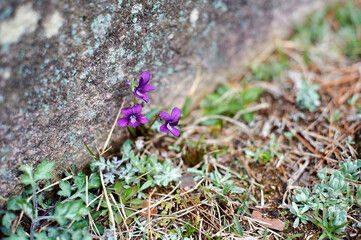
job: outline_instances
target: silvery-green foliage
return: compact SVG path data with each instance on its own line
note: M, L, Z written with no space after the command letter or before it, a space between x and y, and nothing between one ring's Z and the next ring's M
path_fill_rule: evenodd
M106 228L108 229L105 229L102 236L101 235L102 239L107 240L114 240L114 233L112 229Z
M298 105L302 108L308 109L310 112L314 112L319 104L320 95L317 92L319 88L318 84L313 84L309 87L306 81L302 81L301 86L299 90L296 95L296 101Z
M104 171L104 183L114 183L116 179L125 181L128 186L140 183L140 179L139 177L144 175L147 179L145 183L141 186L140 191L141 191L149 187L160 186L166 187L170 182L178 180L181 176L178 169L173 167L170 160L166 160L162 163L158 162L158 157L155 153L150 156L144 155L141 157L135 154L131 147L130 142L126 142L121 149L123 154L120 161L116 156L111 160L106 160L101 156L98 161L92 161L91 166L94 170L97 168L102 171Z
M209 166L208 162L207 164L203 164L201 170L200 170L193 168L188 168L187 171L195 175L194 177L194 181L199 181L205 177L207 177L206 170Z
M308 219L309 221L309 216L305 214L309 209L309 207L308 205L304 205L302 209L299 209L298 205L294 202L292 202L292 208L290 210L291 213L297 216L296 217L296 218L293 225L294 228L297 228L300 222L300 221L305 224L307 224Z
M359 172L358 169L361 168L361 160L357 160L353 162L351 161L351 157L350 157L345 161L340 162L340 169L342 173L345 177L346 181L352 181L350 180L356 181L358 178L360 174L360 170Z
M139 172L137 168L132 165L131 163L127 163L126 165L120 168L121 173L118 175L118 179L124 180L127 184L134 183L136 183L135 184L139 182L139 178L137 181L137 173Z
M168 185L169 183L173 181L177 181L181 176L178 169L174 168L169 160L167 160L163 162L162 167L158 173L156 174L158 175L154 175L154 179L155 185L164 186L164 187Z
M338 206L335 205L331 206L330 206L327 212L327 216L330 221L332 221L332 223L334 226L338 226L343 224L347 222L347 211L342 206Z
M175 228L169 231L168 234L163 235L161 238L163 240L190 240L194 238L185 237L184 234L185 233L187 233L187 230L185 226L180 227L175 226Z
M290 210L296 217L293 227L297 227L300 222L307 223L307 221L311 221L324 230L322 236L332 238L343 232L347 223L347 211L354 206L355 202L354 198L351 193L357 190L356 197L357 201L361 200L361 187L354 184L352 184L360 178L361 160L352 161L350 157L345 161L339 163L340 170L326 169L321 170L317 175L321 181L316 183L312 190L305 188L298 190L296 195L293 196L292 208ZM319 211L322 211L323 218L317 217L320 215Z
M105 184L111 183L113 184L116 178L116 176L121 174L121 172L119 168L122 164L124 161L123 159L119 161L117 157L112 157L114 158L105 160L105 158L101 156L97 161L96 159L91 161L91 168L93 172L96 172L97 170L102 171L104 171L104 176L103 174Z
M223 175L217 170L213 172L208 172L207 174L206 169L208 168L209 164L204 164L200 170L192 168L188 168L187 171L196 175L194 178L195 182L200 180L204 177L206 177L210 179L212 184L211 188L223 191L223 194L227 194L229 192L237 194L238 193L242 193L245 191L244 190L234 185L235 181L230 178L234 178L234 176L227 171L225 175L221 176Z

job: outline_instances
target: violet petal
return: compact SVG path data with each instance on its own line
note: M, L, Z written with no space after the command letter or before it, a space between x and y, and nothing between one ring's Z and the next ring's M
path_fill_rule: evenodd
M122 127L127 126L129 122L129 119L126 117L122 118L121 117L118 121L118 125Z
M146 85L142 87L140 91L143 93L147 93L146 92L155 90L155 87L150 84L146 84Z
M163 111L160 111L159 113L162 118L167 122L169 122L171 119L170 115L167 113Z
M164 123L162 126L161 124L160 131L166 133L169 131L167 127L167 123Z
M133 124L130 120L128 125L131 127L136 128L140 123L137 121L136 120Z
M166 126L171 133L175 136L178 137L180 135L180 131L173 125L168 123Z
M174 122L178 121L181 115L181 110L179 108L175 107L175 109L174 107L171 113L171 121Z
M140 104L138 104L132 107L132 115L134 115L139 114L142 110L142 105Z
M123 108L121 111L123 115L128 116L132 115L132 111L133 112L131 107L127 107L129 108Z
M138 116L137 117L137 121L138 121L142 124L148 123L149 121L146 117L146 116L142 114Z
M138 87L142 87L141 88L147 84L149 82L150 78L151 77L149 72L146 71L141 74Z
M140 98L142 99L147 103L149 103L149 96L145 94Z
M135 88L134 92L133 93L136 97L141 99L145 101L147 104L149 101L149 96L139 90L139 88Z

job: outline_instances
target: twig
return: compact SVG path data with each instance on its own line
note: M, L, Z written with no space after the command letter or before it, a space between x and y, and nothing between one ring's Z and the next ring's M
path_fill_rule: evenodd
M89 203L85 206L88 207L94 202L98 199L102 197L104 195L102 194L100 195L94 199Z
M280 165L284 178L286 183L288 183L288 179L284 168L282 163L280 163Z
M120 115L121 111L122 107L123 108L125 101L124 99L122 103L122 104L119 110L114 122L110 131L108 135L108 137L103 147L102 153L99 155L103 155L105 150L109 143L112 133L113 132L115 127L117 123L117 121Z
M200 82L201 76L201 66L202 65L198 64L197 69L197 71L195 79L192 85L188 95L189 97L193 97L194 93L196 90Z
M320 153L310 144L305 139L298 134L296 133L293 135L295 136L304 143L307 147L308 148L313 152L323 159L327 161L329 163L336 167L337 167L339 166L328 159Z
M254 112L259 110L266 109L270 107L269 103L261 103L256 105L255 105L239 111L234 115L233 119L236 120L240 118L241 116L242 115L247 113Z
M114 194L110 194L111 197L113 202L117 209L120 215L121 217L122 215L124 225L125 225L128 231L129 231L129 228L125 220L126 218L126 214L124 210L124 206L122 209L122 212L118 206L116 201L113 195ZM121 206L125 205L122 202L121 201Z
M207 116L200 118L196 121L195 120L194 125L196 125L204 121L212 119L218 119L222 120L227 121L237 126L243 131L247 134L250 135L251 135L250 130L249 132L249 127L243 123L228 117L220 115L210 115L212 116Z
M195 207L195 208L199 210L202 214L209 222L209 224L213 226L213 227L217 227L213 225L213 221L210 220L205 213L206 213L212 217L214 217L206 211L195 202L183 189L181 189L183 192L188 198ZM222 227L217 221L218 229L221 228L222 228ZM202 210L201 212L199 209L199 208Z
M235 151L236 154L240 160L241 160L245 167L249 175L251 175L255 180L256 178L256 177L254 173L252 171L243 157L243 155L242 157L238 151Z
M148 207L147 211L148 227L149 230L147 234L148 236L148 240L149 238L149 234L150 236L150 238L153 240L152 232L152 228L150 223L151 221L150 222L151 212L150 204L151 202L151 198L154 193L156 190L156 188L154 188L152 192L150 194L148 198Z
M112 207L109 200L106 189L104 182L103 177L102 171L99 171L100 176L103 189L104 194L106 201L106 202L108 209L111 222L113 230L114 238L116 240L117 240L117 237L115 225L114 214L112 210Z
M175 188L169 193L165 196L160 199L155 203L151 205L151 208L154 208L159 205L163 202L165 202L175 198L174 196L170 197L169 197L180 185L180 181ZM145 211L148 209L144 208L140 210L137 210L139 211L133 213L126 218L128 218L135 215ZM198 189L198 187L203 181L202 179L196 186L191 189L187 191L187 193L190 192L195 191L193 190ZM179 196L183 195L184 194L179 194Z
M109 200L104 182L103 175L101 171L99 171L102 185L105 198L108 209L111 222L113 229L114 239L117 240L117 237L115 225L114 214ZM122 104L115 119L111 129L109 133L106 141L100 154L101 157L105 152L110 140L112 134L116 125L117 121L118 117L119 119L120 114L125 102L125 100L123 100Z

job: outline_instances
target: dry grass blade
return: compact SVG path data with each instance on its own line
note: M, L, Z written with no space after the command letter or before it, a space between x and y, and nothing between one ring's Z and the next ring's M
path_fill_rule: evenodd
M102 171L99 171L101 182L103 188L104 196L106 200L107 207L109 212L110 220L111 220L110 223L112 227L114 236L114 239L117 240L116 226L115 223L114 215L111 204L109 200L109 199L106 188L104 183L104 179L103 176Z
M152 240L153 238L151 223L151 204L150 206L152 196L156 190L156 188L154 188L150 194L148 198L148 205L147 214L148 224L147 222L148 226L148 230L147 235L148 233L148 238L149 240L149 235Z
M109 133L105 143L104 144L102 152L100 155L103 155L105 152L110 140L112 134L117 123L117 121L119 118L121 111L123 108L125 101L124 99L122 103L122 104L118 112L111 129Z

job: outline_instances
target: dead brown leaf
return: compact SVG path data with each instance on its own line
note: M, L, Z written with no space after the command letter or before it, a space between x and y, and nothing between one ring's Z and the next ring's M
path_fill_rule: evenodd
M141 205L144 210L145 208L145 211L143 211L139 214L146 216L147 216L148 212L148 208L149 202L148 200L145 200ZM152 218L155 214L157 214L157 209L155 208L150 208L150 213Z
M278 219L274 219L264 218L262 217L262 213L258 211L254 210L252 213L252 218L258 222L260 224L271 229L277 230L279 231L283 231L285 226L285 225L282 221Z

